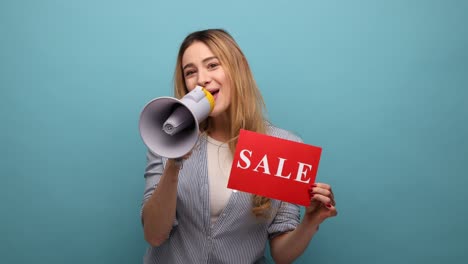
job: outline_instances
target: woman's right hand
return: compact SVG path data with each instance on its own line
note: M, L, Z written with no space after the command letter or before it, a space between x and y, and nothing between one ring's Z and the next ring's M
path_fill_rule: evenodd
M179 158L172 159L168 159L169 166L174 165L179 169L182 169L183 165L183 162L188 159L191 155L192 154L192 150L183 156Z

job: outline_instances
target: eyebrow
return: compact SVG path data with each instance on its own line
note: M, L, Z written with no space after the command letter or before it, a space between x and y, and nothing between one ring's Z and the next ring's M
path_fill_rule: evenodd
M206 62L211 60L214 59L218 59L218 57L214 56L210 56L212 57L208 57L202 60L202 63L206 63ZM188 63L187 65L183 66L183 70L184 70L188 67L193 66L195 65L192 63Z

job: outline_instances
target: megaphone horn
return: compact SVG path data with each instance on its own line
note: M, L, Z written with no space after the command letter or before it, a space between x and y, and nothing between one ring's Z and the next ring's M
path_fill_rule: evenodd
M154 99L145 105L140 115L139 126L140 134L146 146L153 152L161 156L169 158L180 158L192 150L198 140L199 130L199 124L206 119L213 109L215 103L214 98L204 87L198 86L179 100L172 97L161 97Z

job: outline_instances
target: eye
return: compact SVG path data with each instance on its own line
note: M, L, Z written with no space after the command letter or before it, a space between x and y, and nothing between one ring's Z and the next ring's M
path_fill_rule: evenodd
M195 73L197 71L193 70L187 70L185 73L185 77L187 77Z
M220 64L216 62L211 62L213 63L209 63L208 66L209 69L214 69L220 65Z

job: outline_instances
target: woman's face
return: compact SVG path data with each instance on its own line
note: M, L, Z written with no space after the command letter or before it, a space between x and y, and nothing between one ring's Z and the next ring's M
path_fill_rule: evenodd
M210 116L215 117L226 111L230 104L230 85L220 61L204 43L197 41L190 45L185 51L182 57L182 62L183 74L186 86L190 92L198 85L205 88L214 96L215 102L215 106Z

